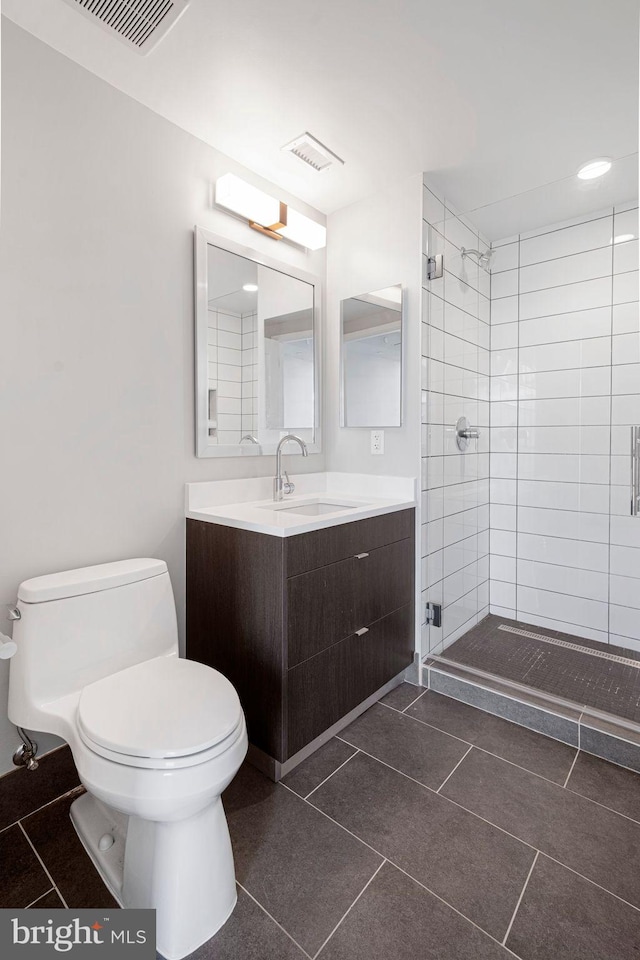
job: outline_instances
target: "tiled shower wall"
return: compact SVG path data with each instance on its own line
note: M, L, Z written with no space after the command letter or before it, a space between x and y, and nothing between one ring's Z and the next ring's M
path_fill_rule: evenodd
M239 444L242 434L257 434L257 314L246 314L242 317L218 310L210 309L208 313L208 364L209 390L216 390L216 436L219 444Z
M640 424L640 330L638 318L638 210L635 202L576 223L560 224L496 244L491 277L491 612L606 642L640 649L640 519L629 517L630 424Z
M458 637L488 613L489 593L489 405L490 339L489 312L490 276L470 259L461 259L461 247L486 249L487 243L469 223L425 184L423 210L422 431L422 653L437 652ZM481 430L480 440L462 454L455 444L455 423L462 415ZM427 256L444 253L445 272L443 278L431 281L426 280ZM426 625L423 614L427 601L442 605L442 627Z

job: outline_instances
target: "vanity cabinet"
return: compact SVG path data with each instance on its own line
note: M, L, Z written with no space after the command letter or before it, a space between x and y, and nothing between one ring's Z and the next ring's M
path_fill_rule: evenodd
M406 668L414 658L414 509L407 509L292 536L279 537L197 520L187 520L187 656L220 670L236 687L246 716L252 751L260 751L263 768L277 778L286 762L296 763L297 755Z

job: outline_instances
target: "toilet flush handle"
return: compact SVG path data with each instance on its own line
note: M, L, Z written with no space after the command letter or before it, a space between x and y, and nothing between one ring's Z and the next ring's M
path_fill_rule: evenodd
M0 659L9 659L17 652L17 644L9 637L1 633L0 634Z

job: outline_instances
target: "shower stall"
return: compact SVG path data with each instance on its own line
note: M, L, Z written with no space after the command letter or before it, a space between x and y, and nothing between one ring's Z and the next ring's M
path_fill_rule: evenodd
M636 742L640 759L640 473L640 332L638 296L638 216L637 155L617 161L607 185L586 188L573 178L462 214L425 177L423 210L422 437L422 652L433 687L506 714L540 709L545 715L527 725L554 723L564 739L612 737L608 724L623 724L625 743ZM443 277L428 280L432 258L443 254ZM467 442L460 447L460 418L466 418Z

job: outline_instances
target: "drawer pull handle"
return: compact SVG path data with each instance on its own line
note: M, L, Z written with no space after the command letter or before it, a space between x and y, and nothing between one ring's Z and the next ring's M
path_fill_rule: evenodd
M368 557L369 555L369 553L360 553L354 556L357 559L363 559Z
M355 632L357 636L361 637L362 636L369 632L369 628L363 627Z

